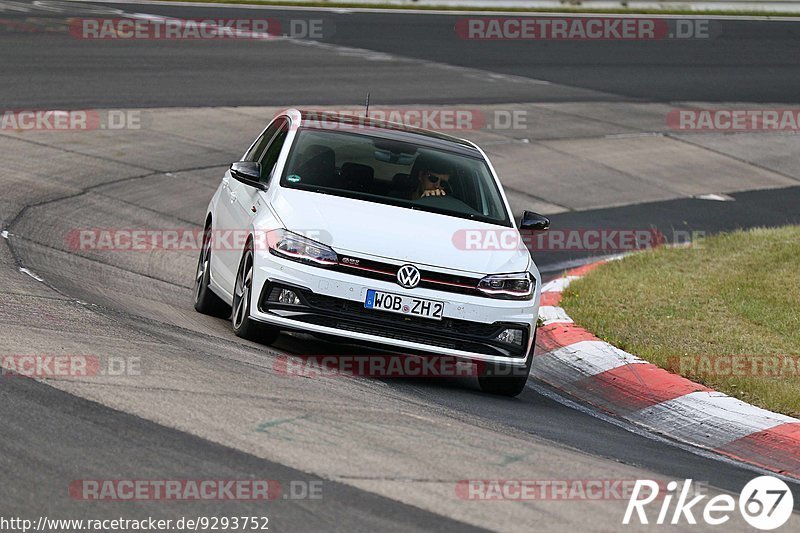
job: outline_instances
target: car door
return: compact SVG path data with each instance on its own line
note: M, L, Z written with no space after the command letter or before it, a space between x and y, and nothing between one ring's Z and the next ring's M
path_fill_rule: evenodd
M265 143L261 150L253 153L253 160L261 163L261 182L267 184L271 178L279 156L289 132L289 121L283 117L277 120L270 128L274 133L269 141ZM239 228L252 228L251 220L258 213L258 209L262 208L263 202L258 202L261 191L256 188L234 180L232 190L235 222Z
M231 295L232 293L245 239L250 226L250 218L254 213L246 214L244 206L249 210L255 203L254 198L258 191L238 181L231 176L230 170L227 170L222 180L222 189L216 212L215 236L216 242L212 255L211 275L215 282ZM286 129L287 120L282 117L273 122L253 144L241 160L248 161L261 161L271 143L278 133Z

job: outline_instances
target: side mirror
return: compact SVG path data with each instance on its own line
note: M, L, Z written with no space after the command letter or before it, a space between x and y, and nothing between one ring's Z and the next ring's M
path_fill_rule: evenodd
M523 230L538 231L542 231L547 230L550 226L550 221L547 217L531 211L524 211L522 217L520 224L519 229Z
M260 181L261 173L261 166L259 162L239 161L231 164L230 168L231 176L235 179L249 186L264 190L266 189L266 185Z

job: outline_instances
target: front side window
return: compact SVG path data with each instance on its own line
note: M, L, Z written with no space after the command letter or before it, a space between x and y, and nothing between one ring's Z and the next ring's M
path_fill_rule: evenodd
M261 135L244 156L244 161L257 162L261 163L261 181L264 182L269 179L279 156L289 131L289 122L287 118L282 117L275 120Z
M261 155L259 161L261 164L261 181L267 181L270 177L276 164L289 132L289 125L287 120L282 119L271 141Z
M285 187L341 196L509 226L510 221L496 183L486 163L482 158L459 154L422 145L374 136L336 131L300 129L280 183Z
M273 139L279 128L282 120L275 120L261 135L251 147L245 155L242 161L256 162L258 161L271 140Z

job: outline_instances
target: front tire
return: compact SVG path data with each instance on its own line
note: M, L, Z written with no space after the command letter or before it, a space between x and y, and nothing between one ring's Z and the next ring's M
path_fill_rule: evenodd
M227 316L228 307L223 300L216 295L209 287L210 279L211 252L212 244L212 231L210 223L204 230L203 241L198 262L195 279L194 294L194 307L198 312L209 315L223 318Z
M248 242L242 257L235 282L231 318L234 333L239 337L266 344L271 344L277 339L279 332L278 328L268 327L250 318L254 263L254 257L251 242Z
M535 335L533 345L525 367L513 367L507 364L500 363L486 364L478 378L480 389L484 392L501 396L514 397L520 394L524 389L530 373L534 356L533 352L535 345Z

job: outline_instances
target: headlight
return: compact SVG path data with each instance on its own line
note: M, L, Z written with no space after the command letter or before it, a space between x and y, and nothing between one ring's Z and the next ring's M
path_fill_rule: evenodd
M326 266L338 264L338 256L330 247L321 243L283 229L272 231L269 237L268 242L270 253L283 258L315 265L318 266Z
M528 272L523 273L499 275L489 275L479 281L477 288L480 292L492 297L501 299L522 300L526 300L531 298L533 294L533 290L535 281Z

